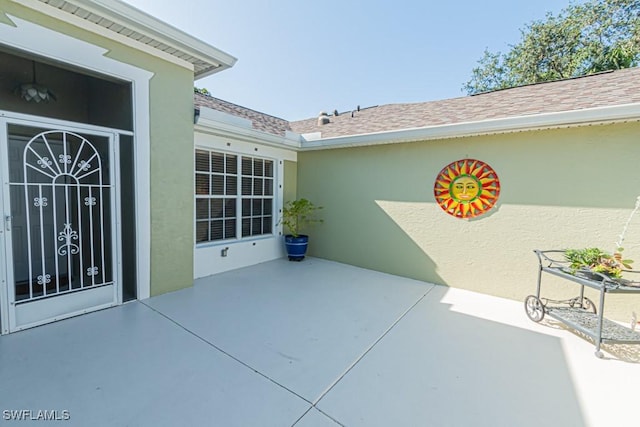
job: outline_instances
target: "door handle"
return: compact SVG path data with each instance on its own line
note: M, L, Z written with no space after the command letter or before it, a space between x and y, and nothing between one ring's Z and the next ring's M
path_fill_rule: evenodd
M5 215L5 227L6 231L11 231L11 222L12 216L10 215Z

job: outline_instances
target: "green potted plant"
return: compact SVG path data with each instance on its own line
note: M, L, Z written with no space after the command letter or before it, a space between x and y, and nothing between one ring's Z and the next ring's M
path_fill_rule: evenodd
M280 224L284 225L290 234L285 234L285 244L288 256L290 261L301 261L305 256L308 245L308 235L301 234L303 229L312 224L323 222L323 219L317 219L313 217L317 210L323 209L321 206L317 206L304 197L296 200L290 201L285 204Z
M590 273L599 273L614 279L621 279L623 269L631 269L632 260L627 259L623 260L621 252L623 249L618 247L616 252L612 255L605 252L598 248L570 249L565 250L565 258L569 263L569 269L572 274L581 273L579 274L590 276ZM591 278L597 279L601 277L597 275L591 275Z

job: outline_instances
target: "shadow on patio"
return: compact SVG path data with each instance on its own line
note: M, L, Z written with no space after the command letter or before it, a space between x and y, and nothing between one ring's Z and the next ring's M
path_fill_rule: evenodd
M590 344L566 331L533 324L525 318L521 304L313 258L297 264L279 260L202 279L188 289L9 335L0 338L0 399L4 425L26 425L6 419L13 414L5 411L30 410L34 418L39 410L69 412L70 420L60 425L125 426L221 425L226 426L525 426L554 425L568 426L635 425L633 406L606 409L616 389L621 393L640 377L637 365L595 358Z

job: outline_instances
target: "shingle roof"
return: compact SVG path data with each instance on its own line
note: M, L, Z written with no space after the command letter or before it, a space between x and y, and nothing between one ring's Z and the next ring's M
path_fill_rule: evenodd
M316 117L289 123L294 132L302 134L321 132L321 137L326 138L425 127L511 117L587 109L589 108L621 105L640 102L640 67L620 70L571 79L525 86L476 95L430 102L403 104L391 104L373 107L329 117L330 122L320 126Z
M194 102L196 107L206 107L233 115L239 117L251 120L254 129L275 135L284 136L287 131L292 131L289 122L283 119L276 117L241 106L207 95L201 94L195 91L194 96Z

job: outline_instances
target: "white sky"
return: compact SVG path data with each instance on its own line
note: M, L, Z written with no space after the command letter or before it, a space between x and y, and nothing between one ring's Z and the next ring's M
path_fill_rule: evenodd
M407 102L418 102L464 96L462 88L486 48L492 51L506 51L520 40L520 30L533 20L542 20L547 12L557 13L569 4L569 0L538 0L519 3L512 0L469 0L447 1L409 0L329 0L321 3L304 0L124 0L130 4L238 58L235 67L196 82L196 86L206 88L216 97L289 120L313 117L320 111L348 111L356 107Z

